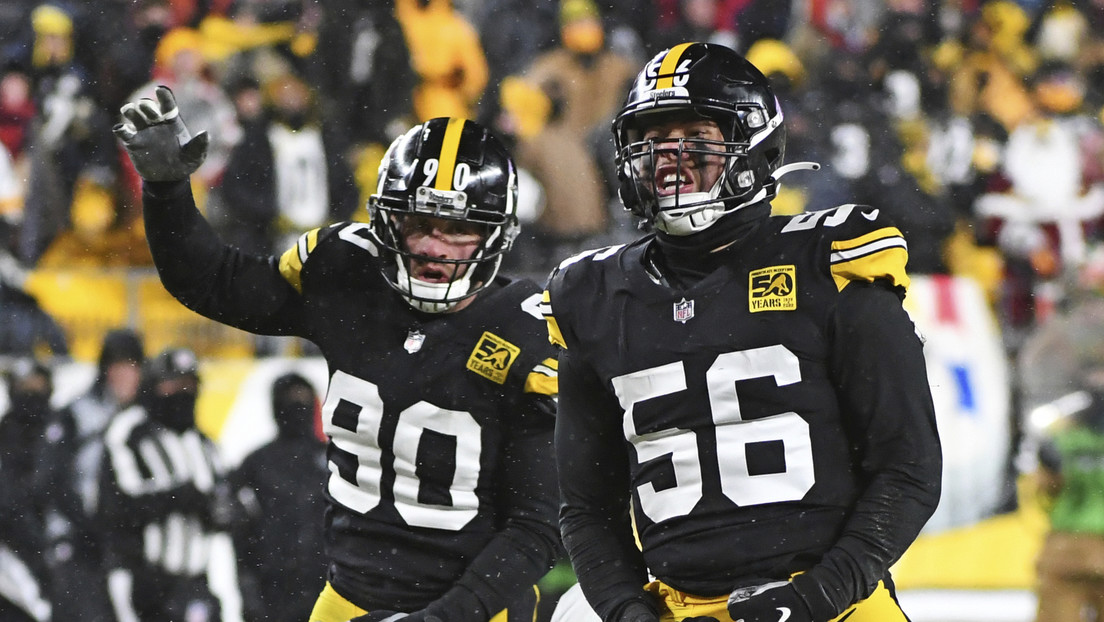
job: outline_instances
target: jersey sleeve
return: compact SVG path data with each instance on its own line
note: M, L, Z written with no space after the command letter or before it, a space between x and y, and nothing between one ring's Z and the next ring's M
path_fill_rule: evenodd
M556 346L567 349L567 345L564 339L563 333L560 327L560 321L557 317L552 305L552 289L558 273L553 273L543 293L540 308L542 314L546 322L549 342Z
M501 514L501 528L474 559L452 588L437 601L427 607L426 611L450 618L454 612L464 612L460 619L467 620L482 619L507 607L512 599L532 586L551 569L558 547L556 517L558 509L554 457L552 450L552 420L546 416L544 426L514 426L504 449L502 463L506 466L496 492L496 503ZM472 618L471 611L480 614Z
M908 250L906 241L901 231L881 209L862 205L844 205L826 211L819 218L828 237L829 271L837 287L841 292L849 283L882 281L903 292L908 288L910 280L907 274ZM803 221L796 219L789 226Z
M442 619L485 620L490 615L507 607L517 595L532 587L552 566L558 549L556 468L552 445L558 387L558 364L546 339L536 305L539 295L537 286L530 282L516 282L508 288L507 302L501 308L513 310L501 317L501 324L484 333L476 352L517 353L505 379L477 364L476 358L469 359L469 368L493 382L501 381L507 396L503 415L508 422L500 463L503 467L495 485L494 499L500 527L452 587L440 598L426 607L426 613L439 615Z
M555 399L558 395L558 360L552 356L544 359L533 367L527 374L524 389L524 394L535 396L542 396L546 398Z
M553 270L546 283L540 306L540 311L546 322L549 342L560 348L569 348L568 344L574 337L570 330L570 318L566 301L571 295L571 284L577 277L573 271L569 277L569 267L575 263L575 257L562 263Z
M281 271L277 257L250 255L223 243L197 209L188 182L144 182L143 193L145 231L154 261L163 285L183 305L205 317L246 331L261 334L304 336L303 300L285 273Z
M467 369L496 383L503 384L513 408L526 417L535 415L540 425L550 424L555 414L555 404L558 394L558 364L555 347L549 343L545 330L545 320L540 310L541 291L535 283L527 279L511 281L501 295L505 301L499 308L508 311L495 318L485 317L480 329L485 331L468 360Z
M554 442L561 503L559 525L563 542L587 600L603 619L613 619L631 603L649 601L642 587L648 580L648 571L642 554L635 541L630 509L629 467L621 425L622 415L620 404L578 348L572 322L584 320L585 311L575 318L576 303L585 304L591 294L581 292L594 275L585 269L589 263L580 261L593 254L611 249L598 249L568 259L555 269L547 281L540 308L547 324L549 341L559 347L559 396Z
M814 611L829 619L844 610L848 605L868 596L917 536L939 502L942 473L942 455L921 340L897 296L877 283L852 283L841 292L832 320L832 371L840 400L840 409L866 485L834 545L810 571L793 579L796 587Z
M319 236L321 229L314 229L300 235L294 246L286 250L281 254L278 264L280 274L297 292L302 293L303 288L302 281L302 273L304 265L312 252L317 248Z
M560 519L561 536L580 584L588 600L604 620L629 603L646 598L642 589L648 578L645 561L634 540L630 514L630 491L628 458L624 446L620 405L578 353L568 349L559 355L562 393L556 421L555 444L561 500Z

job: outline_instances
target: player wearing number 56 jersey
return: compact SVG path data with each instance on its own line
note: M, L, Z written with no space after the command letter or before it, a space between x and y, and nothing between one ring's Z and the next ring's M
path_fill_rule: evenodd
M392 144L381 164L379 187L370 202L371 223L341 223L307 233L281 257L251 257L221 243L195 208L185 177L193 171L203 136L189 137L168 90L159 90L157 103L147 100L124 110L124 123L116 129L143 179L146 231L162 282L173 295L196 312L253 333L303 336L319 346L332 374L323 407L324 427L329 437L326 528L328 580L309 619L316 622L396 619L471 622L532 620L535 582L551 567L556 549L554 468L551 447L557 368L538 309L540 290L534 283L497 276L498 265L517 233L515 172L511 159L492 134L468 120L439 118L414 127Z
M685 44L659 54L643 71L615 125L622 201L656 230L631 244L591 251L564 261L549 279L544 307L551 339L563 348L560 357L560 398L555 441L562 497L561 532L586 598L605 622L650 622L682 619L756 622L903 621L888 569L909 546L937 505L941 476L941 454L920 339L901 304L907 285L907 245L900 232L878 208L852 205L786 218L769 215L785 144L782 115L763 75L734 51L711 44Z

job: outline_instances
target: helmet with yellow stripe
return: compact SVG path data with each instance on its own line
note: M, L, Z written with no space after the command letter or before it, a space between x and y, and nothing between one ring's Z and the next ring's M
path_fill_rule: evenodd
M382 266L388 281L415 308L428 312L446 312L489 285L497 273L504 254L509 250L519 231L516 170L512 158L499 140L480 124L465 119L441 117L432 119L412 128L390 145L380 165L377 191L369 199L372 234L380 248L392 258ZM478 233L479 241L469 258L430 257L411 247L404 232L410 231L409 220L427 221L443 224L443 229ZM433 280L422 278L410 267L416 262L432 262L446 272Z
M722 216L749 204L772 200L776 191L775 174L783 162L786 136L783 114L766 77L742 55L720 44L689 42L659 52L639 73L613 123L620 196L627 210L671 235L688 235L712 226ZM656 161L667 151L681 160L724 157L723 172L711 187L690 191L662 192L664 181L655 174ZM716 122L723 140L705 140L692 137L662 142L646 137L648 129L676 119L707 119Z

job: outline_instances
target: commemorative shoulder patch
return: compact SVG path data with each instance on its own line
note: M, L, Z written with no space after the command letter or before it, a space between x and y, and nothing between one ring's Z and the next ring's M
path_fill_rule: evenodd
M754 313L764 311L793 311L797 308L795 269L795 265L783 265L764 268L752 271L749 275L749 312Z
M504 384L511 366L520 353L520 348L490 332L484 332L468 360L466 365L467 369L500 384Z

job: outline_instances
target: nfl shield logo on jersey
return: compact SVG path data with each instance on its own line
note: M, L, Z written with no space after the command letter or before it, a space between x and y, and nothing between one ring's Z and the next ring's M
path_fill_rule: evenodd
M407 352L412 354L417 352L420 350L425 339L425 336L421 331L413 330L409 332L404 344L404 348Z
M683 299L673 304L673 319L681 323L685 323L694 317L694 301Z

